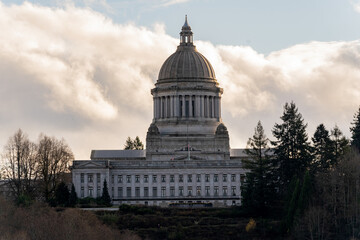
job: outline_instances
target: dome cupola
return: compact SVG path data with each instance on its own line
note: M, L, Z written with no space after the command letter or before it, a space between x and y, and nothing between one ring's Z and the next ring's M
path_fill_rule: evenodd
M158 78L158 83L162 82L183 81L198 81L200 80L205 81L216 82L215 73L210 63L202 54L198 52L193 44L193 33L189 24L186 15L185 22L180 33L180 44L177 48L177 51L173 54L165 61L160 70Z

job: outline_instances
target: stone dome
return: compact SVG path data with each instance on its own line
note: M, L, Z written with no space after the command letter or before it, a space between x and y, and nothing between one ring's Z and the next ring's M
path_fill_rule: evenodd
M196 50L195 46L182 46L180 45L175 53L173 54L165 61L160 70L158 80L179 80L194 79L199 80L201 79L206 80L215 81L216 77L213 68L208 60L200 53Z
M159 73L158 80L159 82L176 81L189 81L193 80L197 81L201 80L206 81L216 82L215 73L210 63L202 54L198 52L193 44L193 34L189 25L186 16L185 22L180 33L180 44L177 49L177 51L170 56L164 63L161 68Z

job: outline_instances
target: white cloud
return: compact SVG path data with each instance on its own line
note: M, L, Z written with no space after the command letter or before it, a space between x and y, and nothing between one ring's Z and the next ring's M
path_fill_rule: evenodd
M152 120L152 97L149 90L154 86L161 65L170 54L175 51L178 40L166 34L163 25L157 24L153 30L129 24L122 25L113 23L109 18L89 9L78 8L70 4L63 8L51 8L25 3L21 5L6 6L0 3L0 88L0 145L4 145L8 137L20 127L34 139L39 132L66 138L78 158L88 158L91 149L110 148L121 148L127 136L139 136L144 139L148 127ZM360 69L360 42L313 42L296 45L264 56L249 47L241 46L216 46L208 42L196 41L196 45L200 52L208 58L214 67L220 86L225 89L222 101L223 119L229 129L232 147L244 147L247 139L253 134L253 130L258 120L262 121L269 137L274 123L279 121L284 103L294 100L309 125L309 135L319 123L324 123L330 128L337 124L347 134L353 114L357 110L360 100Z
M351 3L355 11L360 13L360 1L351 1Z
M164 7L173 5L178 4L189 2L191 0L163 0L161 6L163 6Z

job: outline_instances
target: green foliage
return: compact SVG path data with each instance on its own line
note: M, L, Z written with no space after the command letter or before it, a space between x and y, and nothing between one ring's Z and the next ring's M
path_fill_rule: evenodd
M288 205L288 207L286 210L286 215L285 219L283 223L285 228L284 230L288 233L291 229L293 225L295 212L296 212L297 204L298 199L300 190L300 184L298 178L296 181L295 187L292 192L292 196Z
M101 199L103 202L105 206L110 206L112 205L111 203L111 199L108 191L107 182L105 178L103 185L103 189Z
M78 199L75 189L74 184L72 184L72 185L69 198L69 206L71 207L75 207L75 206L77 203Z
M246 175L246 182L241 186L243 200L242 202L245 208L247 208L252 213L256 215L266 215L268 210L272 205L272 201L274 198L274 193L275 191L273 177L273 171L270 159L268 155L269 150L268 145L269 140L267 139L260 121L259 121L255 129L255 132L253 138L249 138L247 148L245 151L250 158L243 160L244 168L250 170Z
M129 137L128 137L124 146L124 149L127 150L143 150L144 148L144 146L142 142L138 136L135 136L137 137L133 140Z
M57 206L64 206L62 207L68 206L69 202L69 200L70 194L68 189L65 183L64 182L60 182L57 187L55 191L55 201Z
M285 103L283 115L280 119L284 122L280 124L275 124L272 133L277 140L271 143L274 145L274 153L276 156L275 166L278 170L279 186L281 192L286 192L288 186L293 176L297 176L298 178L302 179L312 159L311 156L311 148L308 142L308 137L306 131L307 124L305 124L301 114L299 113L295 103L291 102L290 104Z
M359 152L360 150L360 107L356 113L355 113L353 121L351 124L354 126L350 127L350 132L351 130L352 136L351 145L357 149Z
M335 126L331 131L331 138L334 144L334 150L335 160L339 159L340 156L344 155L347 149L348 149L349 141L343 134L341 130L339 129L337 125L335 125Z
M15 202L17 206L28 207L33 203L33 199L29 196L25 194L21 194L21 195L17 197Z
M330 138L329 132L328 132L323 124L320 124L317 128L312 139L312 141L314 145L314 169L321 171L327 170L330 167L334 165L336 157L335 154L335 144Z

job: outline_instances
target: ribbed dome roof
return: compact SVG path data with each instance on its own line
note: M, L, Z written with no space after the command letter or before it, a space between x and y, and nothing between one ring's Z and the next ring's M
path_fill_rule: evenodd
M193 79L216 80L215 73L209 61L200 53L196 50L195 46L179 46L176 52L173 54L165 61L160 70L158 79L161 80Z

